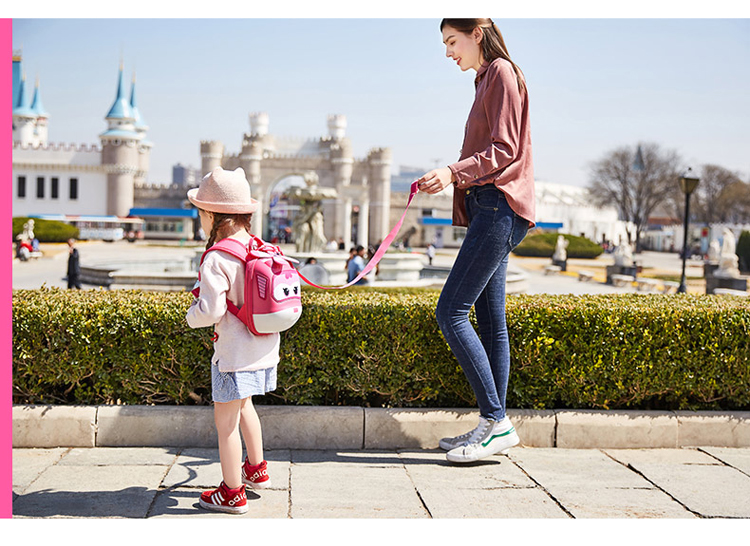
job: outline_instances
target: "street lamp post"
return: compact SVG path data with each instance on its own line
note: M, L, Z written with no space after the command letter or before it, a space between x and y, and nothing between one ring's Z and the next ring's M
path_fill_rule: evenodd
M699 179L693 173L691 168L690 168L679 178L680 187L685 196L684 236L683 246L681 282L677 291L679 293L686 293L686 263L689 237L688 234L690 208L690 197L692 193L698 185Z

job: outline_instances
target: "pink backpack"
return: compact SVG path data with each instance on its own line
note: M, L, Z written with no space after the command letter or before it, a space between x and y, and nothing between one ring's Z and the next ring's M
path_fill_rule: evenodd
M228 310L240 319L254 335L266 335L287 330L297 322L301 314L301 290L299 273L290 262L299 262L283 255L279 247L265 242L254 235L249 247L234 239L226 238L216 243L202 254L201 265L208 252L217 250L225 252L242 260L245 264L244 304L240 309L227 299ZM201 288L197 287L192 292L197 298Z

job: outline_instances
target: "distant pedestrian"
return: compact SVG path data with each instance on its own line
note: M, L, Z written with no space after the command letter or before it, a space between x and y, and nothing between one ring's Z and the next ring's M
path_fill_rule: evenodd
M433 195L453 184L453 225L468 227L462 246L442 290L436 312L439 327L463 370L476 396L480 412L479 425L473 430L453 438L442 438L439 446L448 451L447 458L451 462L466 463L482 459L517 445L520 440L506 413L506 395L510 366L510 352L505 310L505 287L509 253L523 240L535 217L535 205L528 98L524 75L510 58L500 31L491 19L443 19L440 26L447 56L457 62L462 71L475 70L475 100L468 116L460 159L449 166L432 170L418 180L420 190ZM476 312L479 336L468 319L472 306Z
M67 276L68 290L73 288L82 289L80 278L81 271L80 266L80 258L78 250L75 245L77 241L72 238L68 240L69 252L67 271Z
M427 248L427 252L426 253L428 258L429 264L429 265L433 265L433 260L435 256L435 246L431 243L430 243Z
M347 282L351 282L364 270L365 266L364 254L365 250L362 245L358 245L355 250L354 256L348 261L348 271ZM361 278L355 285L361 285L368 284L366 278Z
M245 268L240 260L223 252L209 252L200 267L200 293L187 312L186 321L191 328L214 327L214 352L211 363L212 399L214 403L214 419L217 431L220 462L223 481L216 490L203 492L199 505L208 510L240 514L248 511L245 485L255 489L268 487L270 482L263 454L261 423L252 402L252 395L262 395L276 389L280 334L253 335L241 321L228 311L227 301L241 308L244 303ZM249 184L242 168L228 172L218 167L204 177L199 188L188 191L188 199L198 208L201 225L209 236L206 249L225 238L232 238L246 245L251 241L250 227L252 214L258 207L258 202L251 197ZM242 438L248 453L243 462Z

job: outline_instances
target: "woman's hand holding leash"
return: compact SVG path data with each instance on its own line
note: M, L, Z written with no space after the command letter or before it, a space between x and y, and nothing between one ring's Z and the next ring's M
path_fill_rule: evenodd
M417 179L419 190L429 194L435 194L443 190L453 182L453 173L447 166L429 171L419 179Z

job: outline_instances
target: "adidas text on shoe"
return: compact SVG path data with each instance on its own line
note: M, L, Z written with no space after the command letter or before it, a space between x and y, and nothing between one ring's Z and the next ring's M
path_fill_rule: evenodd
M267 461L263 460L258 465L252 466L249 463L248 459L246 458L242 466L242 480L244 484L254 489L265 489L270 487L271 483L267 470Z
M520 443L519 439L514 427L507 421L493 422L480 417L480 425L465 444L457 447L447 453L446 457L448 461L459 463L467 463L476 461L498 453L506 453L512 447Z
M248 510L244 484L239 489L230 490L223 481L219 487L212 491L203 492L200 498L200 506L208 510L236 514L245 514Z

